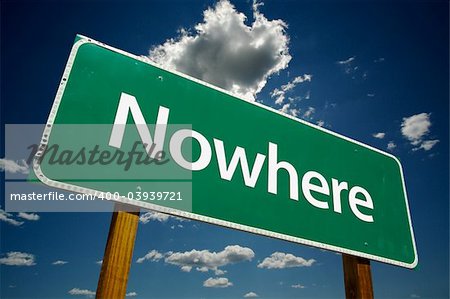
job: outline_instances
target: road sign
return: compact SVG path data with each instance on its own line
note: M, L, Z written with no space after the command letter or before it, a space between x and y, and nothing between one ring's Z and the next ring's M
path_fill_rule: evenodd
M401 164L394 156L330 131L279 112L256 102L250 102L186 75L157 66L144 57L135 56L79 35L73 47L57 93L35 162L34 169L38 178L47 185L111 199L162 212L290 241L411 268L417 265L418 260Z

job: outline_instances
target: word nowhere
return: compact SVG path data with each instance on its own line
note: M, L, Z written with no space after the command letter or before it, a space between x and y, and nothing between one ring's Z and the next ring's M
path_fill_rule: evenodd
M293 165L287 161L278 161L278 144L268 142L268 156L257 153L255 161L251 170L248 164L246 152L244 148L237 146L230 160L227 164L224 143L221 139L212 138L221 179L231 181L238 165L240 164L245 185L251 188L255 187L264 164L267 159L268 173L267 191L272 194L278 194L278 172L282 169L288 172L289 178L289 189L290 199L299 201L299 177L297 171ZM353 214L359 219L365 222L374 222L373 215L367 214L368 210L374 210L373 199L367 190L359 186L354 186L349 189L349 183L331 177L331 187L323 175L315 171L308 171L301 177L301 187L304 198L313 206L320 209L330 209L330 202L317 199L312 192L319 193L331 197L334 212L341 214L342 210L341 205L342 201L341 194L344 190L348 191L348 203ZM154 151L146 153L152 158L161 159L155 153L163 151L170 109L162 106L159 107L153 139L139 105L135 97L126 93L122 92L120 98L109 142L110 147L121 148L127 120L130 112L143 144L153 145ZM187 170L200 171L204 169L210 164L212 157L212 148L208 140L199 132L189 129L180 129L171 136L169 144L169 151L172 158L177 164ZM196 161L189 161L182 155L182 144L188 138L195 139L200 146L200 154ZM360 208L365 208L365 214Z

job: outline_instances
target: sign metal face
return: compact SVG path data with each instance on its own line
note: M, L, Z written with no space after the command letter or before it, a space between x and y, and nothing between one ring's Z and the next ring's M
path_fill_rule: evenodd
M185 75L159 67L143 57L138 57L79 35L73 47L50 114L34 164L35 175L46 185L97 196L107 193L110 199L170 214L366 258L414 269L418 261L402 168L394 156L330 131L284 114L255 102L246 101L218 88Z

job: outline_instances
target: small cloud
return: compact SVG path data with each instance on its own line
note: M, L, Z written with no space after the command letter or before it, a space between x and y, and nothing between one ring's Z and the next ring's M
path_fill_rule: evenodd
M32 266L36 265L35 260L35 256L32 254L20 252L7 252L6 257L0 258L0 264L4 265L13 266Z
M147 260L151 261L153 262L158 261L163 258L163 254L162 254L155 250L151 250L143 257L137 259L136 262L137 263L142 263Z
M373 133L372 135L373 137L378 139L382 139L384 138L386 134L383 132L379 132L377 133Z
M250 292L246 294L242 297L247 298L253 298L260 297L254 292Z
M0 159L0 171L2 171L16 174L29 174L29 167L25 160L23 159L19 161L15 161L7 159Z
M375 58L374 63L378 63L386 61L385 60L385 58L381 57L380 57L376 59Z
M278 110L286 114L293 115L291 116L297 117L299 115L300 111L300 109L294 108L289 108L291 107L291 103L285 103L282 108Z
M367 96L370 97L375 97L375 94L371 93L368 93Z
M401 125L401 129L402 135L410 141L414 145L418 145L423 137L424 136L429 133L429 129L431 125L430 118L430 113L421 113L412 116L403 118L403 121Z
M226 274L228 272L225 270L217 269L213 272L216 273L214 274L218 276Z
M208 278L203 284L204 287L221 288L225 288L233 285L233 283L228 280L228 278L221 277L219 278Z
M436 144L440 142L440 140L426 140L422 142L418 148L414 148L413 151L417 150L422 149L426 151L428 151L432 149Z
M323 120L319 120L315 123L320 127L324 127L325 123Z
M51 264L54 265L63 265L69 263L67 261L59 260L56 261Z
M307 119L311 119L312 116L315 112L315 108L313 107L308 107L308 108L303 115L303 117Z
M94 262L98 265L102 265L103 261L104 260L101 260Z
M416 298L414 299L421 298L421 296L416 294L412 294L411 293L410 298Z
M307 260L301 257L298 257L293 255L280 252L274 252L270 257L266 257L261 263L256 266L259 268L276 269L280 269L296 267L309 267L313 265L316 261L312 259Z
M170 215L162 213L150 211L145 213L140 216L139 221L144 224L146 224L151 221L165 222L169 219Z
M291 91L292 90L299 84L305 82L311 82L312 76L311 74L305 74L302 76L298 76L296 77L291 81L286 84L283 85L279 88L275 88L270 94L272 98L275 98L275 104L281 105L284 101L287 92ZM305 98L309 99L310 95L310 91L308 91L305 97Z
M151 221L166 222L170 219L174 219L178 221L184 222L188 222L189 220L182 218L173 216L163 213L153 211L149 211L144 213L140 216L139 221L144 224L146 224L150 222Z
M13 215L7 212L0 208L0 221L1 221L5 222L14 226L21 226L24 222L13 219Z
M70 290L69 289L68 294L73 295L83 295L90 298L94 296L95 296L95 292L90 290L84 289L74 288Z
M392 151L398 146L392 141L390 141L387 145L387 149L390 151Z
M300 289L302 289L306 288L306 287L300 284L295 284L290 286L293 288Z
M40 216L38 214L32 213L19 212L18 215L18 217L31 221L36 221L40 219Z
M127 297L134 297L138 295L136 292L130 292L125 295Z
M338 61L336 63L341 65L345 65L349 64L355 60L356 56L353 56L349 57L350 58L344 60Z

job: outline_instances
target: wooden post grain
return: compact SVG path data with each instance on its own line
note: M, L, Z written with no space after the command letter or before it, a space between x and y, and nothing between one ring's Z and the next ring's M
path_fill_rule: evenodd
M370 263L368 259L358 257L350 255L343 254L342 256L343 260L344 276L346 299L374 299L373 290L371 274Z
M139 209L120 204L116 204L112 217L106 246L96 293L96 298L100 299L121 298L125 298L127 286L128 276L132 260L133 251L139 219Z

